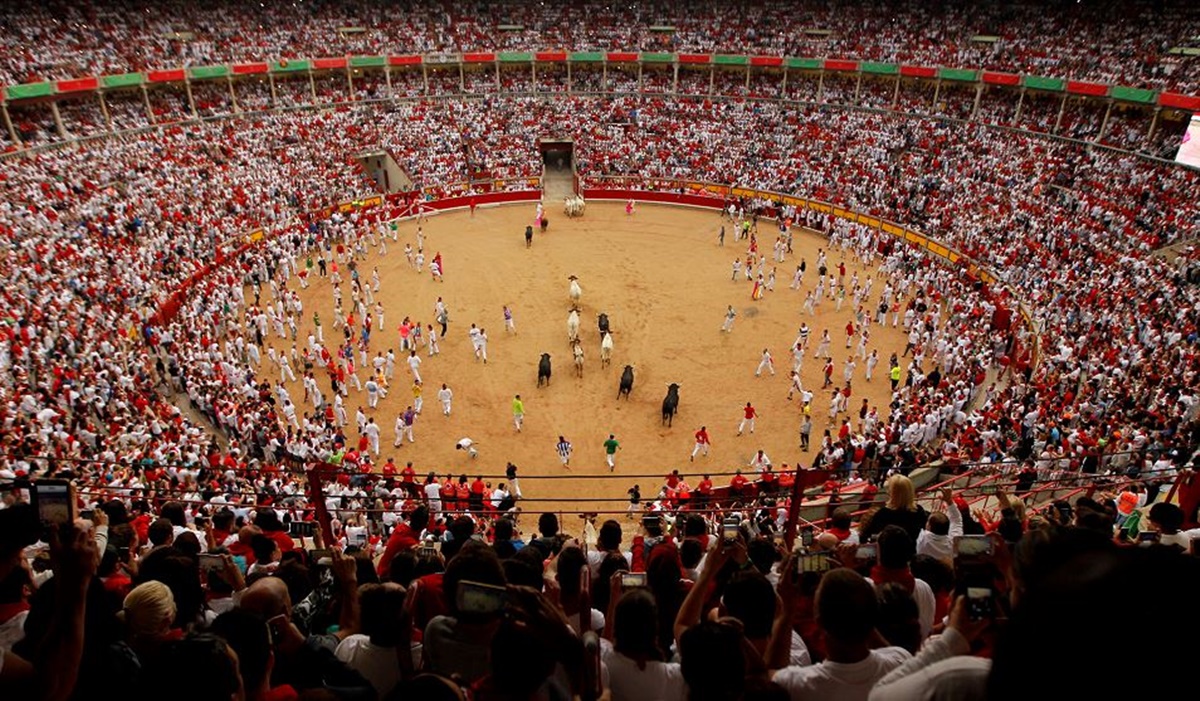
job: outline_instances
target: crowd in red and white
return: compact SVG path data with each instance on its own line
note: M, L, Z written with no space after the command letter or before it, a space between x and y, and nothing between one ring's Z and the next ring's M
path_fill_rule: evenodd
M423 0L401 6L382 0L358 0L329 3L191 3L125 0L5 8L2 20L6 30L0 44L0 85L189 65L332 56L512 50L637 50L823 57L1014 72L1194 93L1199 89L1197 57L1171 49L1189 48L1200 33L1200 17L1189 3L1124 2L1115 13L1103 4L1073 3L1049 8L1039 3L949 6L875 1L866 3L647 2L628 6L591 3L576 7L534 2L470 6L444 0Z

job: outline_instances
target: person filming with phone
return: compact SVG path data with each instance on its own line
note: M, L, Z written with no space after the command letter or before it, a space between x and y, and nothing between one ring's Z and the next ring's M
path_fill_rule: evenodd
M237 607L253 613L267 622L272 637L275 659L271 682L272 686L288 685L301 692L310 689L323 689L331 691L341 699L375 699L377 694L370 682L336 658L334 652L340 640L350 636L359 630L358 590L355 560L333 550L331 569L341 597L341 615L338 632L334 635L305 635L293 621L293 603L286 583L279 577L267 576L257 580L246 589Z

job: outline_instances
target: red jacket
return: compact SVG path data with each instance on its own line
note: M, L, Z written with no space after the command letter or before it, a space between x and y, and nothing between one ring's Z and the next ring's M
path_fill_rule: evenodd
M273 539L278 545L281 553L292 551L295 547L294 541L288 533L283 531L264 531L263 534Z
M386 581L391 562L397 554L403 551L415 549L419 543L419 535L407 523L401 523L394 530L387 543L383 554L377 566L377 574Z

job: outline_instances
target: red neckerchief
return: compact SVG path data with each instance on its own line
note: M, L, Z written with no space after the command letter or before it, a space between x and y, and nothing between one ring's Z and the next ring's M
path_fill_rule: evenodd
M0 604L0 622L7 622L17 615L30 609L30 605L25 602L12 602L14 603Z
M905 587L910 594L915 591L915 578L908 568L899 569L889 568L885 568L877 564L871 568L871 578L877 588L887 583L898 583Z

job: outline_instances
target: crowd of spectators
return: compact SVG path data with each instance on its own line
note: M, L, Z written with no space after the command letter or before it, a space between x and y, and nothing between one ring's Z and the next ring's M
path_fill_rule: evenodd
M445 103L411 102L378 109L264 115L182 127L104 142L82 151L51 151L17 162L6 180L9 228L37 243L57 230L96 244L119 240L137 257L107 284L132 302L130 310L152 308L177 283L214 258L214 247L258 226L277 231L295 215L363 188L350 160L327 162L310 137L338 138L349 155L363 142L386 146L421 183L444 188L482 171L496 178L531 178L541 174L535 142L543 124L574 124L565 135L576 139L579 172L586 184L603 185L607 177L705 180L802 193L861 211L904 221L976 258L1023 295L1017 300L1026 304L1045 344L1042 363L1030 387L1017 377L989 401L1004 408L992 419L1017 425L1031 405L1041 406L1051 419L1056 395L1087 378L1070 404L1102 417L1111 412L1117 386L1137 401L1174 405L1175 418L1188 407L1196 376L1185 347L1196 330L1187 326L1196 300L1192 288L1176 284L1171 268L1145 256L1151 249L1174 242L1196 226L1197 211L1181 194L1193 187L1195 173L1109 152L1088 151L1064 142L1013 139L1004 132L968 132L950 123L917 119L884 121L869 113L761 104L578 98L560 101L515 98ZM805 222L860 250L870 250L878 235L855 226L841 231L827 218L808 216ZM935 268L919 274L908 272L906 298L954 284L952 271ZM1143 278L1160 281L1158 303L1112 294L1112 283ZM262 267L283 275L308 240L274 251ZM1120 432L1122 449L1135 444L1123 411L1091 430ZM1122 378L1127 368L1147 363L1177 372ZM987 340L979 363L987 366L1006 351ZM212 331L187 327L171 330L174 338L202 337ZM236 295L225 314L244 314L244 296ZM990 318L973 303L962 303L975 318ZM116 201L141 202L119 215ZM196 357L178 359L185 372L196 366ZM1103 304L1094 317L1073 310ZM728 139L731 130L757 139ZM42 315L54 312L33 298ZM153 158L158 168L138 174ZM213 305L220 294L196 301ZM197 307L192 318L209 318ZM37 272L14 271L18 279Z
M0 85L165 67L336 55L514 50L643 50L826 57L1006 71L1196 93L1200 88L1200 59L1170 49L1191 48L1200 32L1200 15L1191 3L1141 1L1115 4L1102 2L947 4L873 2L717 3L709 1L571 4L523 2L485 3L420 0L399 5L381 0L314 1L248 4L224 0L199 6L185 2L91 1L7 7L0 18L5 30L0 48Z
M560 674L537 673L579 691L584 630L604 630L599 654L614 698L772 698L768 678L795 696L852 681L846 664L870 668L855 692L900 698L964 672L976 693L1009 688L1012 666L1037 657L1022 609L1081 625L1096 617L1053 608L1080 591L1051 572L1081 553L1108 566L1090 583L1127 584L1133 565L1190 583L1195 564L1109 543L1129 529L1134 509L1189 463L1200 436L1196 420L1200 294L1183 274L1191 259L1163 260L1149 254L1200 229L1196 171L1081 144L930 118L777 103L629 97L490 97L369 104L187 121L9 159L0 182L0 233L9 242L0 311L0 478L70 476L93 520L87 531L47 535L53 578L19 566L26 533L15 520L3 526L2 614L27 613L15 653L4 652L2 682L12 673L53 699L90 692L117 674L133 694L203 665L205 685L179 691L187 698L289 697L277 687L326 688L345 698L378 698L417 683L413 673L457 674L500 699L521 693L536 675L508 656L540 644L559 652ZM584 186L674 189L691 179L794 193L901 222L973 258L1000 279L991 287L865 226L761 201L734 202L749 215L792 220L828 235L830 248L881 266L885 279L860 313L908 332L913 357L899 358L892 404L848 417L815 442L815 465L836 471L830 490L858 482L887 486L888 504L859 522L862 539L878 534L875 556L860 557L844 511L808 546L817 559L779 552L772 541L787 513L788 500L738 494L737 537L721 543L706 499L681 498L678 482L652 500L651 516L627 547L614 521L580 543L561 538L552 517L525 544L505 516L519 503L481 483L379 465L347 436L347 421L294 406L265 355L265 336L313 330L292 291L313 251L359 261L382 242L384 209L318 218L306 214L368 191L353 154L385 147L431 196L470 191L469 177L528 179L542 172L536 138L571 137ZM1149 485L1035 514L1015 495L997 519L979 518L947 496L945 515L920 516L900 473L932 460L998 466L998 474L1019 484L1123 476ZM334 552L297 552L284 524L314 518L297 464L330 462L346 467L328 486ZM949 531L993 531L993 575L985 586L950 556ZM972 616L965 588L996 590L991 606L1012 598L1012 642ZM1187 548L1195 514L1154 504L1140 529ZM1098 119L1092 107L1026 100L1021 119L1060 119L1074 131ZM114 122L144 124L145 105L136 91L104 102ZM189 104L181 88L151 92L151 110L171 122ZM476 607L496 590L463 588L463 582L508 587L506 620ZM97 111L70 103L59 111L72 134L96 123ZM200 275L174 319L154 318L172 291ZM995 667L954 658L979 639L995 646ZM1027 309L1032 330L1005 331L995 314ZM317 83L318 101L349 92L342 74ZM267 232L265 244L228 258L257 227ZM821 89L853 99L857 82L837 78ZM49 130L42 110L20 120L22 133ZM186 397L208 423L189 420L167 394ZM460 94L456 69L429 79ZM738 624L703 622L716 605ZM1120 114L1107 134L1119 140L1131 127ZM270 85L238 83L250 94L269 95ZM960 114L966 95L940 96ZM194 93L197 109L223 96ZM922 88L900 98L934 102ZM621 569L648 575L624 584ZM721 76L731 90L744 73Z
M501 178L536 178L541 166L534 144L544 124L559 124L574 141L584 185L629 184L644 187L678 178L741 184L803 194L914 226L980 261L1008 286L985 298L955 269L935 266L901 246L881 258L894 293L891 324L903 323L927 362L910 363L893 406L821 443L822 462L859 469L852 459L860 448L906 468L939 455L960 461L1033 460L1070 470L1138 472L1169 454L1173 465L1186 462L1195 400L1195 289L1183 283L1180 270L1147 255L1196 229L1197 209L1182 194L1194 186L1195 172L1111 152L923 119L883 120L869 113L778 105L574 97L560 102L523 98L404 103L339 111L282 113L185 125L14 160L5 180L5 226L26 264L11 270L5 363L12 430L4 439L14 454L115 461L133 472L103 475L121 489L145 463L276 463L297 445L285 420L240 384L264 372L245 355L257 317L241 284L251 277L270 284L276 328L306 325L286 291L307 251L333 241L357 251L370 218L296 224L295 216L362 191L365 185L350 157L365 143L383 145L431 192L461 192L469 173ZM256 226L278 234L234 271L211 276L165 329L145 326L167 294ZM831 244L868 259L885 243L879 232L810 213L783 213L830 236ZM203 430L189 424L154 392L160 381L175 386L235 441L223 455ZM1038 337L1025 335L1016 347L990 325L996 306L1026 305ZM1042 343L1037 371L1013 372L979 401L982 371L994 366L1026 370L1034 343ZM116 327L73 326L69 337L47 332L80 317L122 320ZM253 477L232 474L224 487L239 495L260 490ZM336 451L329 435L300 452L323 459ZM31 473L47 465L8 457L8 469ZM58 250L53 268L31 264L44 250ZM302 493L285 475L271 489ZM74 370L74 362L94 355L97 361ZM64 382L78 394L55 395ZM729 140L729 131L757 136ZM165 488L185 481L170 474Z
M745 69L682 69L677 79L669 69L646 69L639 75L636 68L612 66L606 71L593 67L573 71L570 92L582 96L600 92L657 99L673 93L676 97L768 100L784 98L839 107L853 106L982 123L1050 134L1172 160L1187 127L1186 114L1168 110L1162 115L1147 107L1036 92L1024 93L1010 89L985 90L977 97L975 87L925 80L828 75L824 77L795 76L785 85L780 71L751 71L748 83ZM498 77L494 66L477 66L460 73L457 67L429 70L428 79L420 70L356 71L349 81L342 71L277 79L247 78L230 85L223 80L192 83L190 104L187 88L176 84L151 89L145 98L140 91L120 91L105 94L113 131L149 126L144 103L148 99L157 125L252 111L423 97L482 97L554 93L554 99L568 100L565 67L561 64L539 64L536 76L529 65L501 69ZM8 109L20 146L32 147L104 133L108 128L98 95L57 103L62 124L61 134L50 103L13 104ZM0 129L0 145L17 151L6 130Z
M949 488L930 514L912 504L908 479L897 474L888 481L889 501L855 529L833 526L789 551L745 513L731 513L716 531L696 515L646 516L635 528L607 519L581 539L564 536L553 513L544 513L528 536L503 517L486 527L465 515L435 526L423 505L396 526L379 557L356 545L327 547L319 532L291 537L273 508L220 507L210 518L187 521L185 504L172 501L153 511L144 500L107 502L77 520L41 528L34 507L18 502L0 510L0 691L17 699L84 699L119 688L126 699L161 698L165 689L182 701L298 699L573 699L727 701L822 698L881 701L912 698L1007 699L1029 692L1030 672L1037 672L1036 693L1101 695L1170 691L1174 679L1096 673L1096 659L1112 649L1111 621L1095 612L1148 585L1156 587L1138 631L1158 639L1200 623L1194 588L1200 577L1200 559L1187 553L1200 543L1200 528L1183 532L1184 512L1164 502L1150 508L1136 544L1113 542L1122 522L1119 510L1087 498L1042 517L1026 515L1002 492L1005 513L996 527L980 523ZM1177 668L1191 658L1187 645L1165 645L1156 658ZM1069 644L1047 635L1046 629L1072 632Z

